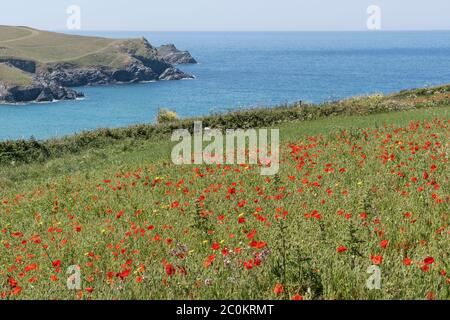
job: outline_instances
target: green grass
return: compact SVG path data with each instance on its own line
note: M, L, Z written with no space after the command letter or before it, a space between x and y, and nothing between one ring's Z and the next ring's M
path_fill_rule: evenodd
M45 184L56 178L64 177L68 175L85 173L90 175L110 165L121 170L125 170L144 162L170 161L170 152L173 145L168 137L159 141L151 140L147 141L128 139L100 148L94 148L84 151L79 154L69 154L47 161L28 164L11 164L0 166L0 197L6 192L10 193L13 189L18 193L29 184ZM421 109L392 113L386 113L368 116L343 116L327 119L323 119L312 121L303 121L284 123L275 127L280 129L280 139L284 143L297 140L305 136L325 134L339 131L346 129L350 131L363 128L378 127L385 125L395 124L401 126L406 125L412 121L423 120L431 120L437 117L450 118L450 105L441 107Z
M27 28L20 27L0 26L0 42L4 42L12 40L26 37L32 34L31 30Z
M358 111L395 100L404 111L351 116L341 115L305 121L287 121L290 108L272 111L282 122L271 122L271 127L280 128L282 161L279 174L268 179L260 175L258 166L175 166L170 162L172 144L166 134L147 139L122 136L113 130L109 134L118 138L98 143L98 147L82 148L38 161L0 165L0 269L4 284L0 286L0 297L16 299L292 299L296 294L308 299L450 299L450 287L448 254L450 250L449 212L450 186L448 172L450 129L450 108L445 87L390 96L387 102L379 97L354 98L342 103ZM65 270L72 265L81 266L82 290L67 290ZM381 290L369 290L366 286L367 268L377 263L382 271ZM64 146L69 141L82 143L89 136L79 136L51 142ZM242 123L254 123L251 111L239 112ZM90 136L90 144L105 137L97 133ZM277 284L284 292L273 290Z
M50 32L33 29L18 27L0 27L0 32L7 38L6 42L0 41L0 45L14 51L14 57L39 61L43 62L72 60L85 55L91 52L96 52L104 49L114 42L114 40L105 38L81 36ZM29 32L25 37L21 32L23 31ZM5 52L2 56L9 56ZM17 36L15 41L13 35Z
M32 77L28 74L14 67L4 64L0 63L0 79L7 84L17 85L24 86L28 85L32 83Z

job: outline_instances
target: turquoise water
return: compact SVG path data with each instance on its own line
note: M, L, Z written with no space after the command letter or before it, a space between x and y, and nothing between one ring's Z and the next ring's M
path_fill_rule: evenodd
M180 48L189 50L200 63L192 66L179 66L183 70L196 76L196 80L170 81L143 84L80 88L87 95L84 100L78 101L12 106L0 106L0 140L35 137L40 139L68 134L101 127L119 127L133 124L154 122L158 107L166 107L176 111L182 117L206 114L244 107L257 106L269 106L299 100L317 102L356 95L380 92L387 93L409 88L446 83L450 83L450 32L295 32L277 33L157 32L93 32L85 34L125 38L144 36L153 44L174 43Z

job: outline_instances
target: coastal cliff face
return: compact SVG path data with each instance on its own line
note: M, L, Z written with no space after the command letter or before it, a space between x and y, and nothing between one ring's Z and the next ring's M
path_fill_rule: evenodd
M24 86L8 86L0 83L0 101L7 103L34 102L49 102L59 100L73 100L85 96L81 93L54 83L41 83L37 82L30 85Z
M12 57L8 58L0 58L0 66L19 72L25 77L30 77L29 83L19 85L0 79L0 103L47 102L57 100L71 100L83 97L83 94L69 88L76 87L122 83L133 83L150 81L192 79L192 76L176 68L174 64L196 63L195 59L186 51L180 51L173 45L162 46L158 48L153 47L144 37L140 39L120 40L115 41L100 53L87 54L78 59L45 63L38 61ZM102 61L110 59L109 64Z
M126 62L119 67L114 68L102 66L92 67L79 67L75 64L67 63L61 63L48 66L37 71L37 78L45 82L55 82L67 87L76 87L94 85L103 85L115 83L132 83L148 81L192 79L193 77L174 67L173 64L183 64L193 60L189 53L180 51L173 46L171 51L166 50L161 54L158 49L152 47L146 39L142 38L137 40L128 40L116 45L117 51L126 56ZM170 55L170 63L164 59Z
M169 45L164 45L157 48L157 52L159 57L160 57L166 62L170 64L196 64L197 62L191 55L188 51L183 51L179 50L172 44L167 44Z

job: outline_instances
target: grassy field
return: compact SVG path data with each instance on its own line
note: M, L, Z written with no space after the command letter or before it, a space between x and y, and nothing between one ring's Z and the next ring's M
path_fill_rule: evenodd
M450 108L447 89L391 95L389 102L405 106L404 111L354 116L344 115L306 121L284 121L270 125L279 128L282 142L280 173L271 177L260 176L258 166L234 166L222 165L176 166L171 163L170 154L173 144L166 135L153 139L121 138L109 143L28 163L12 163L0 165L0 279L0 297L4 299L377 299L450 299L449 239L450 187L448 169L450 150ZM66 270L73 265L79 266L82 282L79 290L68 290ZM366 283L370 276L366 270L375 264L381 271L381 289L368 290ZM345 105L371 109L377 97L350 99Z
M44 62L74 60L81 56L103 50L113 43L114 39L110 39L95 37L88 37L43 31L25 27L12 27L0 26L0 32L2 35L0 39L0 44L3 48L0 57L4 57L13 56L19 58L34 60Z
M24 72L16 68L4 64L0 64L0 79L5 79L1 81L3 81L7 83L8 84L14 84L23 86L28 85L32 83L32 80L30 76Z
M16 39L20 39L31 36L32 35L32 31L30 29L23 27L0 26L1 33L0 34L0 42L4 43L12 41L15 41Z

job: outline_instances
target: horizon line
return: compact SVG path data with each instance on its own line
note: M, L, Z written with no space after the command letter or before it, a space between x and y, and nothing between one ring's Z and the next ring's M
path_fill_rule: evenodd
M215 33L226 32L233 33L231 32L240 33L270 33L268 32L276 33L315 32L356 32L369 33L392 32L437 32L450 31L450 29L392 29L370 30L363 29L351 30L346 29L338 30L139 30L135 29L131 30L98 29L82 29L78 30L58 29L43 29L43 30L59 32L181 32L194 32Z
M72 33L79 32L158 32L197 33L273 33L281 33L320 32L350 32L373 33L396 32L446 32L450 31L450 28L446 29L438 29L440 28L432 29L384 29L372 30L363 28L361 29L337 29L333 30L325 29L297 30L221 30L181 30L149 30L141 29L143 30L135 29L124 30L104 29L80 29L54 28L38 27L26 25L6 25L0 24L3 27L13 27L37 29L38 30L63 33L66 32Z

